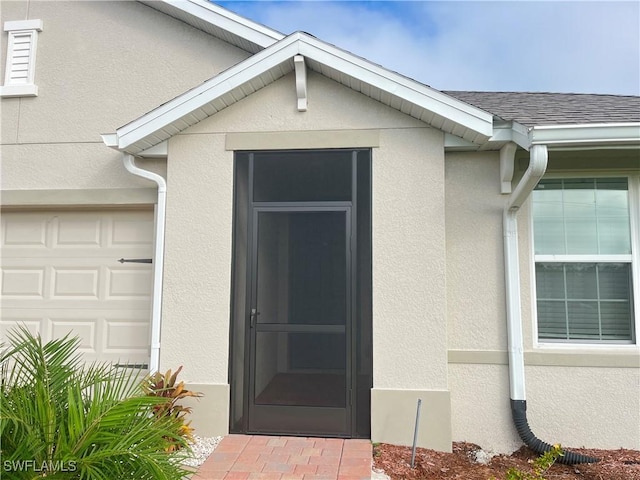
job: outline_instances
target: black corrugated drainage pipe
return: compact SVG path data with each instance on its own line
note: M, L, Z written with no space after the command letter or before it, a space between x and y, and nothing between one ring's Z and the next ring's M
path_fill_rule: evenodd
M540 455L548 451L552 450L553 446L539 439L534 435L529 426L526 415L526 400L511 400L511 407L513 420L517 431L520 437L525 444L538 455ZM556 462L569 465L584 463L597 463L599 459L569 451L563 451L564 455L558 458Z
M537 454L542 454L552 449L552 445L539 440L532 432L528 424L526 413L525 377L524 372L524 355L520 297L520 275L518 257L518 239L516 214L531 193L546 171L548 156L547 147L543 145L532 145L530 153L530 161L529 166L505 205L503 220L504 238L505 279L506 295L508 352L511 408L513 420L518 433L523 442ZM597 463L598 459L571 452L565 451L563 456L556 461L565 464L588 463ZM515 148L509 154L515 156Z

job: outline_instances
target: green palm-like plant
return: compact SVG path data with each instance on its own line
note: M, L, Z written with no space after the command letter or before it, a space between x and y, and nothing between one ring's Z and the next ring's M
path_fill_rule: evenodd
M39 336L33 336L24 326L8 333L9 345L0 355L1 380L0 413L0 478L21 480L43 478L59 480L77 479L98 480L129 479L178 480L193 473L181 465L181 461L188 453L188 448L173 454L166 453L168 444L188 445L180 434L181 422L170 416L157 417L152 412L169 399L144 395L141 386L142 373L136 369L123 369L104 363L85 364L78 352L79 339L68 336L43 344Z

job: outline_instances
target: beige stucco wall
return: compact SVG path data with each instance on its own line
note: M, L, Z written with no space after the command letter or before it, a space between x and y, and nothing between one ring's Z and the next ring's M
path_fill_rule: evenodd
M1 22L28 19L41 19L44 27L38 38L35 81L39 89L38 97L1 99L2 190L146 188L155 186L127 173L121 165L121 155L106 148L99 134L113 132L119 127L247 57L247 53L220 41L196 29L134 1L2 1ZM7 32L2 32L0 67L0 80L4 80Z
M511 420L509 396L502 240L502 210L506 197L499 194L499 158L497 152L479 153L447 153L446 159L447 307L449 347L449 382L452 410L452 438L469 441L495 451L512 451L521 444ZM532 317L531 226L529 208L526 204L518 214L524 343L525 375L529 423L534 433L544 441L576 447L584 446L640 448L640 360L637 347L630 346L560 347L541 347L533 342L536 336Z
M171 140L169 149L163 316L161 360L161 369L176 364L184 365L184 376L190 381L200 383L227 384L230 303L233 179L233 154L224 150L224 135L178 135Z
M447 258L447 314L449 337L449 350L506 350L506 325L503 258L502 209L507 197L500 195L499 159L498 152L479 152L475 153L447 153L445 165L446 183L446 236Z
M426 130L404 130L383 135L380 150L374 155L373 170L373 230L374 384L375 388L420 389L447 389L446 366L447 335L446 331L444 199L444 170L442 133Z
M228 383L229 302L230 298L233 152L225 149L226 132L234 132L232 144L241 149L242 141L255 142L252 132L272 132L264 148L284 148L292 144L309 148L350 147L349 138L371 139L373 148L373 242L374 376L373 416L379 419L375 437L381 441L407 437L397 431L406 427L393 421L397 412L392 397L406 398L420 392L438 399L433 413L440 424L449 417L445 300L444 182L443 134L319 75L309 72L309 109L305 113L296 111L295 77L289 75L171 139L169 145L166 287L161 365L173 365L179 358L185 361L185 373L192 382L222 386ZM450 448L449 421L444 421L448 428L429 431L421 440L422 444ZM323 131L326 135L305 135L310 130Z

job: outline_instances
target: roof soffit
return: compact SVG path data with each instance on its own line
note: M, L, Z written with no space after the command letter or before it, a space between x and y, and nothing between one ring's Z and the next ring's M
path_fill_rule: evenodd
M493 115L429 87L332 46L302 32L296 32L189 91L162 105L143 116L118 129L116 133L118 149L136 154L165 140L275 81L294 69L293 56L303 54L309 68L365 95L441 130L475 144L483 144L493 135Z

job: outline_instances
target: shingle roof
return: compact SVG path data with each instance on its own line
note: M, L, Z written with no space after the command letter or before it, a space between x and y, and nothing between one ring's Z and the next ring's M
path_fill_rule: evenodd
M513 92L483 92L461 91L445 91L444 93L491 113L505 120L512 120L529 127L544 125L609 123L623 123L640 122L640 96L627 96L588 94L543 93Z

